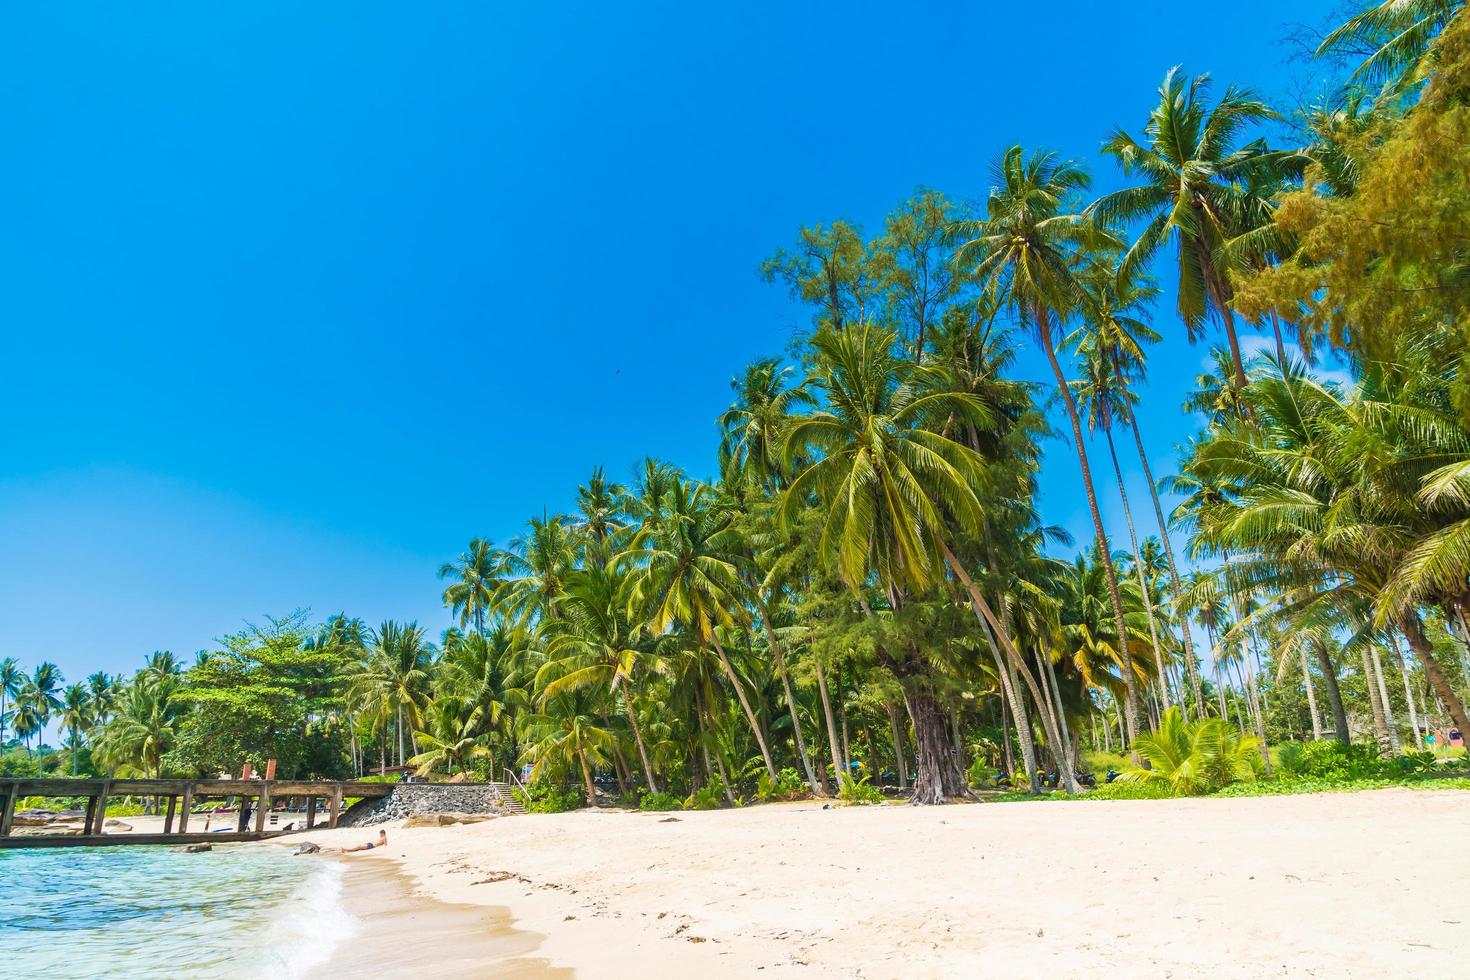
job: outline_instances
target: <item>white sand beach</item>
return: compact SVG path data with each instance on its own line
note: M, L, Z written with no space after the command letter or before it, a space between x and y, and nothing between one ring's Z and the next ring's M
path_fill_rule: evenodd
M534 952L520 943L515 955L574 970L579 977L797 976L898 977L1059 975L1191 977L1457 975L1470 948L1470 918L1458 896L1470 873L1470 856L1460 844L1470 807L1467 791L1385 791L1239 799L860 808L804 803L702 813L649 814L609 811L508 817L474 825L404 830L389 825L390 847L344 859L374 866L397 864L423 897L464 906L504 907L516 929L545 936ZM416 954L379 960L392 976L442 975L420 945ZM312 832L323 846L368 840L377 829ZM292 844L304 838L294 835L264 846Z

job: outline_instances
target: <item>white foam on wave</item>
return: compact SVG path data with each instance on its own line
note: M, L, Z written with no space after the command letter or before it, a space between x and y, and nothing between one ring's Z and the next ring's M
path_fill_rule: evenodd
M264 964L258 974L275 978L304 978L329 961L338 948L361 929L361 923L342 906L345 868L339 861L320 861L317 868L302 885L299 892L289 896L263 936L268 962Z

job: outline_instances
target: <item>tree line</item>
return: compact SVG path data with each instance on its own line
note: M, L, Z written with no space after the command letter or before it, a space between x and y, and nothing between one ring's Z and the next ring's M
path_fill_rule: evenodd
M1013 146L996 159L988 195L972 206L926 190L897 206L876 235L844 220L811 226L760 267L812 315L790 357L759 359L735 377L710 480L650 457L625 485L594 470L568 514L543 514L503 548L478 538L439 571L457 625L433 640L419 625L294 615L234 634L187 669L164 653L127 681L101 675L63 689L56 667L0 663L0 717L27 745L53 716L67 733L72 764L205 773L275 756L288 774L339 775L395 766L493 776L528 765L536 780L576 782L590 801L602 776L631 794L706 791L727 797L784 786L840 796L876 777L932 804L965 795L981 769L1013 770L1034 793L1045 776L1075 793L1084 748L1129 751L1141 734L1210 718L1251 737L1265 767L1274 741L1367 735L1384 754L1422 747L1434 732L1470 732L1464 706L1470 559L1470 222L1470 27L1458 2L1398 1L1368 6L1322 41L1321 55L1358 58L1342 91L1289 121L1250 91L1170 70L1141 130L1118 129L1102 146L1127 180L1123 189L1094 198L1086 168L1044 150ZM1170 278L1189 340L1224 337L1185 406L1205 424L1158 481L1137 408L1159 327L1160 274ZM1071 458L1048 461L1047 478L1081 480L1093 537L1079 548L1039 513L1044 442L1060 435ZM1016 379L1013 361L1026 344L1042 352L1052 377L1045 385ZM1148 501L1127 498L1119 443L1147 475ZM1324 381L1314 365L1324 350L1350 365L1352 384ZM1111 535L1100 514L1106 496L1118 493L1127 534ZM1272 354L1250 359L1240 340L1246 330L1268 335ZM1160 487L1183 499L1166 514Z

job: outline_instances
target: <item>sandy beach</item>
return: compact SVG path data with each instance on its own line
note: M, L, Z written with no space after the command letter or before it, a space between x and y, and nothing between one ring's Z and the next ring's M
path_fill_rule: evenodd
M509 912L497 921L520 932L512 950L485 958L480 976L545 975L544 965L574 969L578 977L790 976L1125 975L1188 977L1455 975L1470 947L1470 914L1460 909L1458 890L1470 877L1470 857L1459 843L1470 808L1470 792L1389 790L1364 793L1207 800L859 808L804 803L702 813L649 814L609 811L510 817L474 825L404 830L389 825L390 847L346 858L357 866L400 868L417 896L401 895L395 908L409 911L421 899ZM398 976L442 975L433 957L455 955L452 930L445 939L381 964ZM312 832L323 846L369 839L375 828ZM368 939L381 955L392 948Z

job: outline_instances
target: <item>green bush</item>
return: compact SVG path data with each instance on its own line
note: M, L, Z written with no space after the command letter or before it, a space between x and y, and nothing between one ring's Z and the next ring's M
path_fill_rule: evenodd
M1177 706L1164 712L1158 731L1137 737L1132 748L1152 767L1131 769L1122 775L1120 782L1137 784L1166 782L1174 795L1191 795L1211 792L1236 782L1256 780L1263 763L1259 751L1259 740L1239 732L1222 719L1211 718L1193 722L1185 720Z
M1174 798L1176 794L1171 783L1161 780L1140 782L1119 780L1112 783L1102 784L1085 795L1072 798L1079 799L1104 800L1153 800Z
M772 780L768 773L763 773L759 776L755 796L762 801L781 800L794 800L809 797L809 789L800 774L795 769L787 767L779 771L777 779Z
M1344 745L1336 741L1320 740L1306 743L1292 743L1282 746L1278 754L1278 767L1285 774L1302 778L1348 780L1372 778L1381 772L1381 763L1375 746L1366 745Z
M638 803L638 809L645 812L661 812L681 809L684 801L679 797L667 792L648 792L643 794Z
M716 776L709 783L693 792L684 802L683 807L689 810L712 810L722 808L726 803L725 784Z
M514 790L514 794L528 813L560 813L581 808L584 802L581 792L573 788L563 789L551 783L538 781L528 784L524 789L518 788Z
M869 785L869 776L864 776L858 780L845 782L840 789L838 795L841 800L848 803L862 805L883 803L883 797L881 791L876 787Z

